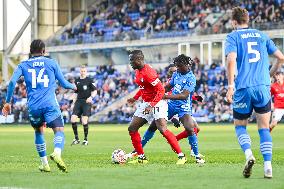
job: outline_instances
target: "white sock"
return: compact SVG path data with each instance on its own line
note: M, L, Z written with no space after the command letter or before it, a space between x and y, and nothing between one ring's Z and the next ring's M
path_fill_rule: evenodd
M272 169L271 161L264 161L264 171L268 170L269 169L273 170Z
M47 156L43 156L45 157L40 157L41 161L43 165L48 165L48 163Z
M54 151L57 155L61 156L61 148L54 148Z
M178 154L178 157L183 156L185 156L182 152Z
M247 149L246 151L245 149L245 156L247 160L250 156L254 155L252 153L252 150L251 149Z

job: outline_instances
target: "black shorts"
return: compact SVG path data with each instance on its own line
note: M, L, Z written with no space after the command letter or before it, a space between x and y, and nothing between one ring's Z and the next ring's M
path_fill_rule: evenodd
M79 117L84 116L88 116L88 118L91 114L91 104L86 102L86 100L84 99L79 99L77 100L76 100L73 110L72 116L73 115L77 115Z

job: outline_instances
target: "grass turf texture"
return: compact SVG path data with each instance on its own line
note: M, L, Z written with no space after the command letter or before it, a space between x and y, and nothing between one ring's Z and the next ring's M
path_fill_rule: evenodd
M2 126L0 128L0 187L41 188L54 188L67 189L74 188L78 189L83 188L121 188L125 189L130 188L172 188L176 189L181 188L208 188L212 189L231 188L229 189L273 188L284 189L284 126L282 125L277 127L272 134L273 138L273 174L274 178L270 180L263 179L263 168L262 157L259 151L259 139L256 126L250 126L248 129L252 139L252 148L256 158L257 162L253 170L253 175L248 179L242 178L242 171L244 163L244 156L237 142L233 126L224 125L222 126L208 126L202 125L199 137L200 150L206 157L207 162L205 166L199 167L194 163L194 159L190 158L187 139L182 140L180 144L189 161L186 165L180 166L175 165L177 158L161 135L157 133L153 140L146 146L145 152L149 160L149 164L143 165L116 165L111 163L111 154L116 148L121 148L127 152L132 151L132 145L125 125L90 125L89 138L89 146L70 146L73 136L72 129L70 125L65 126L66 139L63 157L68 167L69 173L61 173L53 162L49 161L52 173L42 173L38 171L39 159L34 146L34 134L31 127L19 125L13 126ZM51 129L47 129L45 137L47 145L47 153L50 154L53 150L53 134ZM177 129L171 126L170 128L175 134L182 130L181 128ZM83 130L81 126L79 128L79 136L83 139ZM147 127L143 127L140 132L143 133Z

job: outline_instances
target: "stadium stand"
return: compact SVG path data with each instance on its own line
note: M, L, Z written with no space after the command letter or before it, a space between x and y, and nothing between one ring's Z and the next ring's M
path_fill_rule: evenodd
M231 31L231 25L229 22L229 13L231 8L237 4L246 8L249 12L253 25L262 29L283 28L284 10L284 2L275 0L270 0L248 1L244 2L231 0L225 1L205 1L195 0L191 1L187 0L182 1L170 0L102 0L96 8L89 12L87 16L77 24L66 30L49 41L50 45L69 45L83 43L89 43L132 40L144 38L162 38L192 35L225 33ZM197 80L196 92L204 96L206 103L200 104L193 104L193 116L196 117L197 121L208 122L212 121L216 122L233 120L229 108L224 99L225 95L227 82L224 69L219 62L214 61L210 66L199 64L199 60L196 58L194 70ZM117 70L110 66L94 66L87 69L90 75L93 79L98 89L98 94L93 100L94 104L92 110L92 114L96 114L106 107L137 88L133 82L133 73L126 71L125 73ZM26 107L24 105L27 99L24 85L20 79L13 97L13 111L15 122L24 122L28 119ZM99 121L104 122L129 122L134 109L126 104L108 113ZM62 89L59 87L56 92L58 101L60 105L65 121L69 122L71 106L70 102L71 98L71 93ZM72 81L79 76L79 71L75 68L66 68L64 72L66 78ZM0 100L3 101L6 93L5 87L0 90ZM164 69L159 71L162 81L165 81L166 73ZM160 58L157 62L161 62Z
M102 42L134 40L144 38L162 38L184 36L195 34L201 34L222 33L231 31L231 27L228 14L233 6L238 4L248 10L253 24L261 29L283 28L284 8L284 3L281 1L272 1L265 0L255 1L237 2L232 0L224 1L206 1L196 0L192 1L186 0L182 1L170 0L156 0L152 1L146 0L129 0L125 1L119 0L109 0L107 1L102 1L97 8L92 11L78 24L66 30L60 35L53 38L50 43L54 45L59 45Z

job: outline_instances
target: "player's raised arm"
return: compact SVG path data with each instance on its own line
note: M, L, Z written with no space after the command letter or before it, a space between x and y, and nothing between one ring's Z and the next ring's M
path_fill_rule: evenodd
M58 80L60 84L63 88L76 90L77 89L75 85L72 84L65 79L61 70L58 64L56 62L55 75L56 79Z
M22 75L22 70L20 66L18 66L14 72L12 77L9 83L7 91L6 102L4 105L3 110L2 108L2 113L5 117L6 116L10 113L11 106L10 104L11 98L13 94L14 89L17 81Z

